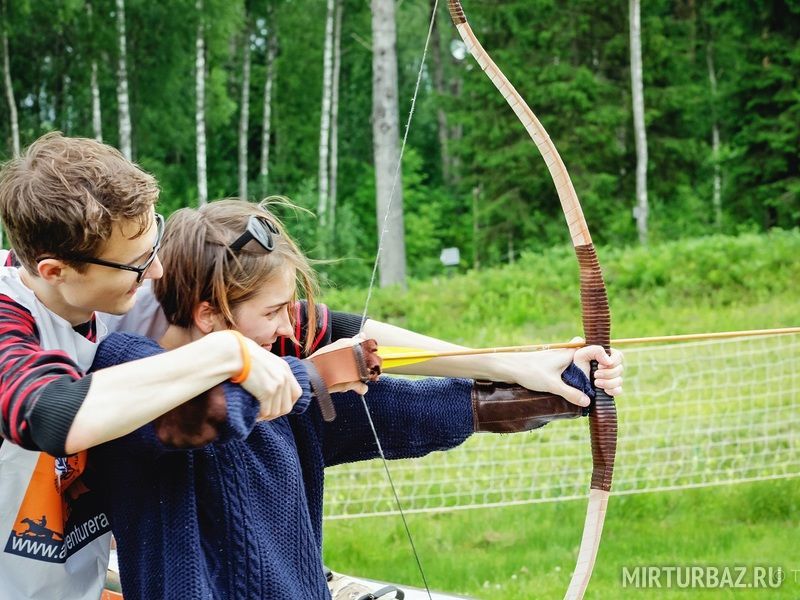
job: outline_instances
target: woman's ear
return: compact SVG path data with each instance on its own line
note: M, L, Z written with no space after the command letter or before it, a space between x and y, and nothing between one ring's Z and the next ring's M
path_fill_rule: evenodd
M205 335L214 331L225 328L221 318L218 312L206 300L195 307L193 314L193 319L195 327Z

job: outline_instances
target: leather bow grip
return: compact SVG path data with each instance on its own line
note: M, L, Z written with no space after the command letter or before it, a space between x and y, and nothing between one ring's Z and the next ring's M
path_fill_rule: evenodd
M323 419L328 422L335 419L336 413L330 395L329 389L338 384L360 381L364 383L368 381L376 381L381 373L382 359L377 353L378 345L374 339L369 339L355 345L317 354L303 361L307 367L313 390L319 404Z

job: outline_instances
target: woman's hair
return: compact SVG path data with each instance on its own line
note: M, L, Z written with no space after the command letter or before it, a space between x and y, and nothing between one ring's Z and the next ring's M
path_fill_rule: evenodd
M286 268L295 268L297 284L293 299L297 299L298 287L307 302L308 310L307 336L305 340L295 340L307 352L311 352L316 326L316 311L314 298L317 292L317 280L307 259L288 235L281 222L267 209L267 205L276 201L286 203L286 199L271 197L258 204L236 199L227 199L213 202L196 209L186 208L175 211L168 220L159 256L164 268L165 276L153 283L154 292L171 324L187 328L192 326L194 309L204 300L219 312L229 327L237 327L233 314L236 307L254 296ZM253 239L239 249L231 249L230 245L246 232L251 216L273 226L273 249L269 252ZM289 310L290 318L294 318L294 310Z

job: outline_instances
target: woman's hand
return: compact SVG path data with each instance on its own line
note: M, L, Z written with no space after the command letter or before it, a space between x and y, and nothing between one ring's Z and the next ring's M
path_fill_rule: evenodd
M336 350L353 346L360 344L364 341L361 337L355 337L353 338L342 338L317 350L310 358ZM331 393L354 391L359 394L363 395L367 393L368 389L367 384L357 380L358 381L347 382L336 384L329 387L328 390Z
M560 376L572 361L589 377L589 362L596 359L599 365L595 375L595 384L614 397L622 393L623 355L613 348L609 357L601 346L587 346L577 350L569 349L558 349L527 353L495 354L490 357L501 363L497 368L505 375L495 379L517 384L532 390L554 393L579 406L588 406L590 401L583 392L565 383ZM582 338L573 338L572 342L582 342Z
M612 348L609 356L601 346L587 346L576 350L573 361L588 377L590 369L590 362L595 359L598 363L598 367L594 375L594 382L596 386L602 389L611 396L616 397L623 393L623 374L624 368L622 351Z

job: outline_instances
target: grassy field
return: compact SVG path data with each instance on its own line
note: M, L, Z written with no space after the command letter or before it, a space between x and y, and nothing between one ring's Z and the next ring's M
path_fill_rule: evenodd
M800 590L800 562L797 537L800 518L800 480L795 479L669 492L612 497L601 546L587 598L647 598L676 597L721 599L742 596L756 598L799 598ZM584 501L569 502L409 516L410 526L431 588L487 599L530 598L560 598L566 590L576 557L585 509ZM341 571L420 586L420 579L399 519L367 518L326 522L326 563ZM622 569L643 566L782 567L788 577L778 589L635 589L622 587Z
M800 479L777 480L613 497L588 598L659 597L724 598L739 596L758 598L800 598L800 556L797 539L800 516ZM605 261L617 337L800 325L800 305L796 300L800 269L800 233L779 231L769 236L720 237L671 244L655 248L611 252ZM409 522L431 587L481 598L550 598L563 596L575 559L585 508L584 500L409 515ZM564 339L576 333L577 306L568 252L557 250L544 256L527 256L515 266L438 281L412 283L408 294L378 292L369 314L471 345ZM421 584L399 517L369 517L325 522L325 561L338 570L413 585ZM637 589L623 586L623 568L654 567L727 568L739 575L738 567L747 567L742 585L753 581L753 567L782 568L786 578L779 587L763 589ZM363 289L329 293L328 303L357 310L364 297ZM793 433L791 414L785 414L790 431L781 448L797 457L798 436ZM797 386L796 370L783 370L775 386ZM736 358L717 366L728 380L736 374ZM639 402L627 395L620 400L620 417ZM669 387L668 374L653 376L653 384ZM716 403L703 413L724 419ZM769 406L755 388L756 406ZM448 319L429 317L447 310ZM709 380L709 390L720 386L720 381ZM742 447L743 458L755 450Z

